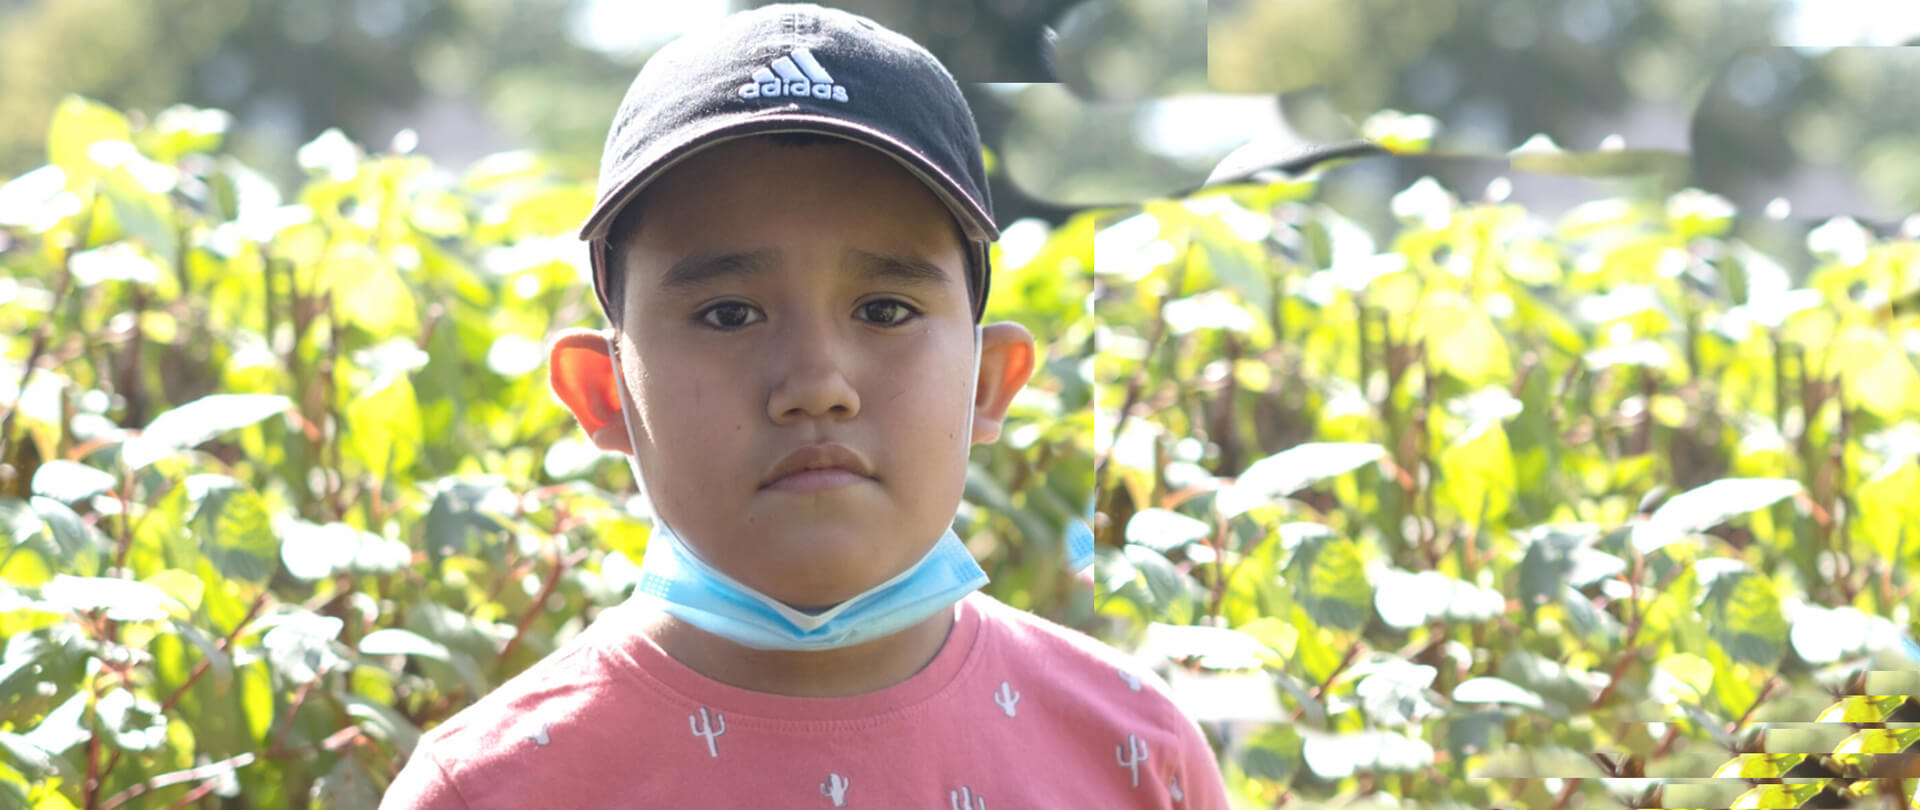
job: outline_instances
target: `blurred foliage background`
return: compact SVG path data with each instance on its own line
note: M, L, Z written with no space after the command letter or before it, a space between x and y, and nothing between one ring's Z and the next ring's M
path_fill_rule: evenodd
M1111 214L1096 233L1098 608L1115 638L1161 663L1184 707L1217 731L1230 784L1246 807L1908 807L1920 722L1920 648L1913 644L1920 533L1920 267L1912 240L1875 238L1851 219L1826 223L1809 240L1818 260L1802 280L1735 233L1743 213L1725 199L1691 188L1657 200L1601 195L1556 214L1458 192L1427 176L1376 205L1348 211L1325 195L1341 174L1370 169L1362 160L1279 182L1232 184ZM1446 163L1381 156L1413 167Z
M964 82L987 143L1003 237L989 316L1025 322L1042 341L1044 364L999 444L977 448L959 527L994 579L990 593L1158 660L1186 708L1205 722L1244 807L1843 806L1913 794L1890 754L1915 751L1914 574L1920 564L1920 335L1909 65L1919 19L1902 3L1727 0L1238 0L845 0L930 46ZM0 519L12 540L0 563L0 800L39 806L367 807L423 730L546 653L627 592L647 537L623 464L592 449L546 390L543 341L556 328L601 325L571 232L586 208L605 124L635 70L658 44L739 2L291 0L0 0ZM1255 168L1363 135L1395 154L1299 171L1255 171L1196 193L1225 161ZM1090 506L1101 552L1090 590L1059 570L1062 547Z

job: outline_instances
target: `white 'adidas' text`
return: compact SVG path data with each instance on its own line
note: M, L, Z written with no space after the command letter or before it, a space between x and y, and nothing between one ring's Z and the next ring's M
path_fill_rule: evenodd
M752 81L739 87L739 94L745 98L790 97L811 97L817 99L845 102L849 99L845 86L835 83L831 76L806 48L798 48L753 73Z

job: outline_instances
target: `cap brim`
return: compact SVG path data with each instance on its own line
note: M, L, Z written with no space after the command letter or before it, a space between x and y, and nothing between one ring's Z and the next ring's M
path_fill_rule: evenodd
M706 149L738 138L787 132L813 133L849 139L875 149L892 157L934 191L958 221L970 242L993 242L999 238L999 229L989 213L960 189L960 184L928 157L880 131L838 118L795 112L762 113L719 119L663 147L659 156L643 162L643 169L610 190L596 205L579 233L584 241L604 240L618 212L651 182L676 165Z

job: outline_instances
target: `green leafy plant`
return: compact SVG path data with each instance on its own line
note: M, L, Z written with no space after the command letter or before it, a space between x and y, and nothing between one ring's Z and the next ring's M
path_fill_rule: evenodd
M1914 242L1876 239L1845 219L1815 231L1817 266L1797 275L1733 235L1734 207L1703 193L1590 201L1550 220L1511 203L1465 203L1429 178L1396 195L1384 233L1341 213L1311 177L1153 202L1100 220L1094 303L1103 337L1096 362L1100 615L1162 665L1185 704L1215 732L1233 793L1245 807L1799 807L1912 796L1916 773L1875 771L1868 760L1919 752L1900 734L1766 746L1773 723L1815 723L1827 703L1848 695L1915 693L1862 689L1867 670L1920 670L1911 642L1919 565L1920 319L1903 302L1920 284ZM1842 710L1831 722L1874 723L1912 707L1894 697ZM1752 783L1814 758L1833 781L1805 786Z

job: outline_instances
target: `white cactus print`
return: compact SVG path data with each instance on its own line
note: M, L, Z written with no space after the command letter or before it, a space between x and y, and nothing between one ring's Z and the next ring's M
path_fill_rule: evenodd
M1130 690L1137 692L1141 690L1142 686L1142 680L1138 675L1127 671L1123 669L1118 669L1117 672L1119 677L1126 682Z
M832 801L833 806L837 808L845 806L846 798L846 793L850 784L850 780L836 773L830 773L827 781L820 785L821 794Z
M949 791L950 810L986 810L986 801L984 797L973 793L969 787L964 786L958 791Z
M537 746L542 747L549 745L550 741L550 723L541 722L537 731L522 734L524 738L533 741Z
M1146 745L1134 735L1130 734L1125 745L1116 745L1116 760L1120 766L1130 769L1132 787L1139 788L1139 765L1150 758Z
M1002 681L998 690L994 694L994 701L1004 712L1009 719L1016 716L1016 706L1021 696L1019 692L1013 691L1007 681Z
M1169 795L1172 801L1176 803L1181 803L1184 799L1184 792L1180 786L1178 777L1173 777L1170 782Z
M701 706L697 715L689 715L689 723L693 736L704 737L711 757L717 758L716 738L724 734L726 727L723 715L718 712L711 712L707 706Z

